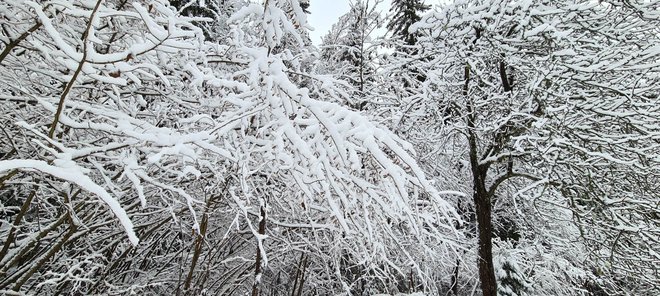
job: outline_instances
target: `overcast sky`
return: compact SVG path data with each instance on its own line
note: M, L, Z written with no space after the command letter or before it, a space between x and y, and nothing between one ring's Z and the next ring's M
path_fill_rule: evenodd
M326 35L331 28L333 24L337 21L340 16L348 12L350 8L349 4L350 0L311 0L309 9L311 13L308 17L308 21L315 30L310 33L313 43L319 46L322 36ZM390 0L384 0L379 9L384 16L388 12Z

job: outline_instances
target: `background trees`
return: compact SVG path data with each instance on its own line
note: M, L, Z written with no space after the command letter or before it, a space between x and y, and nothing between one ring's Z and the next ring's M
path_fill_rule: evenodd
M632 140L654 135L647 124L655 121L645 117L656 111L641 106L657 98L651 89L634 90L635 81L645 82L648 72L658 71L644 59L658 54L643 41L635 39L635 31L623 29L633 24L641 30L654 31L656 27L652 5L607 3L576 4L571 1L536 4L502 1L468 1L457 2L429 15L417 26L428 30L422 40L426 56L434 56L428 65L429 93L422 98L433 98L448 117L443 128L457 132L465 150L464 159L469 160L479 237L479 257L481 285L485 295L495 295L495 282L509 287L500 287L499 293L548 293L525 289L525 285L510 285L510 268L501 264L503 278L498 279L489 254L491 235L496 234L494 253L503 252L502 247L524 249L524 240L534 238L533 243L556 255L556 246L572 242L576 250L566 258L571 270L585 263L587 268L567 276L566 281L574 282L573 294L582 289L619 291L630 290L620 279L637 277L636 282L652 281L646 276L655 272L651 264L639 269L652 268L636 275L632 269L614 267L625 255L617 259L613 252L620 245L614 238L625 233L616 227L593 227L600 223L611 225L645 225L649 222L624 222L612 212L608 215L595 214L609 207L606 196L624 196L632 204L624 206L624 199L617 199L621 208L631 209L657 198L642 181L637 183L639 196L624 188L628 178L643 180L651 167L632 159L645 158L646 152L631 152ZM628 250L648 250L648 235L636 228ZM555 224L568 218L565 209L570 209L574 226L561 223L568 241L556 240L548 233L558 231ZM595 194L586 199L594 202L586 212L583 204L575 204L576 192L569 188L581 188ZM590 257L598 253L611 255L605 264L611 276L603 276L601 260L575 259L575 251L581 256ZM584 216L590 217L589 235L575 230L586 228ZM634 285L642 294L653 293L642 283ZM538 278L534 270L527 270L527 278L533 282ZM533 225L524 222L540 214L539 224ZM595 247L591 234L601 242L608 241ZM497 242L513 239L514 245ZM516 207L516 212L497 207ZM642 146L656 147L652 140ZM608 178L615 170L618 180ZM622 215L631 218L637 215L628 213ZM508 250L505 256L516 258ZM618 21L606 24L605 19Z
M60 294L250 294L255 295L360 294L420 292L462 295L480 289L486 295L546 295L617 294L654 295L658 293L658 117L658 3L645 1L595 2L456 1L417 18L427 8L419 1L394 1L391 19L383 19L370 1L357 1L325 39L320 54L307 37L307 1L272 0L255 3L244 1L52 1L30 2L15 0L0 3L0 110L0 292L5 293ZM386 55L371 33L383 23L390 23L392 54Z
M321 51L321 64L319 68L320 72L333 74L349 84L346 90L348 102L344 103L357 110L363 110L371 100L372 93L377 92L376 88L379 81L377 77L378 42L374 39L373 32L382 26L382 18L376 7L383 1L360 0L351 3L350 11L339 18L327 35L322 38Z
M434 273L427 270L444 263L460 235L451 228L457 218L441 191L432 186L414 160L412 147L382 126L341 105L340 88L324 76L306 72L306 60L312 57L305 44L306 16L298 1L271 1L223 7L233 12L226 21L218 11L184 17L166 1L135 2L115 1L38 3L17 1L2 3L3 14L13 24L3 23L2 76L3 158L0 162L3 216L0 290L44 294L71 293L213 294L314 293L323 294L395 291L414 272L416 281L433 288ZM224 27L218 31L207 18L212 15ZM412 245L420 251L398 256ZM214 34L225 37L206 42Z
M387 29L395 36L404 41L406 45L414 45L417 41L416 33L409 30L411 25L421 20L421 15L431 7L425 4L423 0L392 0L390 11L393 14L389 16L389 20L387 24Z

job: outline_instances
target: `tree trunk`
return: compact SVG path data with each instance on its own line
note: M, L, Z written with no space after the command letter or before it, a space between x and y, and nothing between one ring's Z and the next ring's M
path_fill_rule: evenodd
M479 243L478 250L478 259L479 275L482 291L484 296L495 296L497 293L497 285L494 272L492 253L492 235L491 212L491 203L489 194L485 184L488 167L479 163L474 132L470 132L470 157L473 179L473 197L477 221Z
M476 136L472 130L469 132L470 158L471 167L473 178L473 197L477 219L478 235L479 240L478 253L478 260L479 274L483 296L495 296L497 293L497 285L494 272L492 253L492 238L491 207L490 196L485 184L488 168L488 166L479 163L476 141Z
M262 254L263 250L261 248L262 245L258 244L260 239L257 239L257 247L255 265L255 280L252 291L252 296L260 296L260 289L262 273L262 260L263 262ZM258 231L259 235L264 235L266 228L266 218L267 220L265 205L260 207L260 219Z
M473 180L473 198L476 209L479 242L478 251L479 258L478 259L479 275L483 296L496 296L497 292L497 283L495 277L492 256L492 236L491 213L491 205L489 193L486 187L486 179L489 165L480 163L476 131L476 114L473 101L469 97L470 66L467 62L464 69L464 81L463 94L466 98L467 102L467 119L469 150L469 155Z
M473 196L476 209L476 213L478 226L479 244L478 254L479 254L478 262L480 279L482 291L484 296L495 296L497 293L497 285L494 272L492 253L492 236L491 213L491 203L485 185L485 181L486 171L482 168L478 166L477 171L473 170L474 176L474 189Z

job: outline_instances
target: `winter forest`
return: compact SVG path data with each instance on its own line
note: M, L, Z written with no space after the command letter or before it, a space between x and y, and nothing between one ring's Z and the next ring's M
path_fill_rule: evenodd
M376 9L381 0L352 0L350 11L339 18L318 46L311 42L310 7L321 0L1 0L0 11L0 295L486 295L660 295L660 0L392 0L390 10Z

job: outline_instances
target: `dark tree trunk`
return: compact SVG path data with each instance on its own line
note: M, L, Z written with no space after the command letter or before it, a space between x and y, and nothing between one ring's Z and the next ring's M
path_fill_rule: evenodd
M262 260L263 262L261 245L257 241L257 247L255 265L255 280L252 291L252 296L260 296L260 289L262 273ZM267 214L266 213L265 205L260 207L260 220L258 228L258 233L261 235L265 235Z
M477 135L475 130L476 124L476 111L474 108L473 102L469 97L470 65L466 63L464 71L464 84L463 93L466 98L467 104L467 119L469 150L469 155L473 180L473 196L477 221L479 242L478 251L479 258L478 259L479 275L483 296L496 296L497 292L497 283L495 277L492 256L492 234L490 194L486 186L486 181L489 165L480 163L477 141Z
M492 253L492 235L491 212L491 204L489 196L485 186L485 181L486 171L482 166L477 166L476 170L473 169L474 185L473 199L476 207L476 212L478 227L479 244L478 248L479 260L478 258L479 274L483 296L495 296L497 293L497 285L494 272Z

